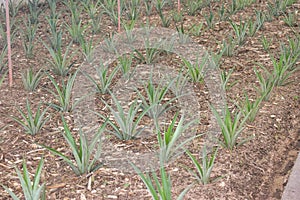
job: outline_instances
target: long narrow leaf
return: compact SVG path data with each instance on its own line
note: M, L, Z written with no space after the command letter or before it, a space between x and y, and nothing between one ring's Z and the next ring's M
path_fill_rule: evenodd
M20 200L16 195L16 194L12 192L9 188L1 184L0 184L9 194L13 199L14 200Z

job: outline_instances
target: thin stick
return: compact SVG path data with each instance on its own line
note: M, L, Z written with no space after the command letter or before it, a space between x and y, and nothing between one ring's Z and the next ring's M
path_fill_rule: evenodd
M181 4L180 0L178 0L178 14L180 14L181 8Z
M10 32L10 27L9 10L9 0L6 0L6 17L7 39L8 55L8 59L9 75L9 86L12 87L13 81L12 72L12 68L11 51L11 43L10 39L11 41Z
M121 19L120 21L121 15L120 17L121 13L121 10L120 5L121 7L120 2L120 0L118 0L118 30L119 34L121 30L120 31L121 27L121 21L120 23Z

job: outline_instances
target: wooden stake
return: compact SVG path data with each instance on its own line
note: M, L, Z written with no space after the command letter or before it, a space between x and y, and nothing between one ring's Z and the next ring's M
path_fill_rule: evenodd
M121 13L121 9L120 6L121 8L120 0L118 0L118 31L120 34L121 30L120 31L121 27L121 19L120 21L121 15L120 17Z
M6 22L7 36L7 40L8 56L8 60L9 76L9 86L12 87L13 83L12 68L11 51L11 42L10 31L10 27L9 10L9 0L6 0Z

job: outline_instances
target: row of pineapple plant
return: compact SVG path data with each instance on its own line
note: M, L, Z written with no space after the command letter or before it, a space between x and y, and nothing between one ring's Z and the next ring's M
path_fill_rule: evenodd
M251 102L246 94L245 97L245 102L240 105L237 113L231 113L228 107L225 108L224 119L212 106L211 108L218 121L222 131L223 138L219 141L222 146L232 149L237 145L242 144L245 140L240 140L240 136L247 121L254 121L256 114L261 106L261 102L268 100L274 87L287 84L288 78L297 68L296 63L299 58L299 38L289 39L289 46L282 45L279 60L272 56L273 70L269 71L263 66L259 66L264 72L254 69L260 85L258 89L259 97L255 102ZM50 103L48 108L41 110L40 106L34 113L28 100L25 108L27 112L18 109L22 118L13 117L19 124L23 126L27 133L34 135L38 133L49 118L46 114L50 107L63 112L72 111L77 102L71 102L71 93L73 85L77 75L77 71L71 74L70 69L72 65L71 58L66 56L71 47L71 43L67 47L66 51L63 55L61 47L61 30L57 31L53 28L52 42L49 38L50 44L43 43L50 53L51 57L48 61L54 74L70 77L60 85L50 74L46 74L55 88L55 91L50 91L57 99L59 104ZM49 147L43 146L60 157L69 164L75 173L79 175L91 172L99 167L97 161L101 153L97 148L97 153L93 156L93 150L98 147L96 142L104 130L107 123L114 127L114 135L121 140L137 137L139 133L133 129L128 132L120 128L125 126L136 127L131 125L136 124L140 121L135 121L133 116L126 116L132 121L112 121L100 115L106 121L99 129L94 139L95 143L89 144L83 133L79 130L80 138L80 146L76 145L71 132L63 117L64 130L63 134L72 151L75 161L74 165L73 159L67 157L58 151ZM78 4L69 0L66 4L70 9L72 14L72 25L66 25L73 42L81 45L82 51L88 60L88 52L92 50L92 43L87 44L83 37L83 30L81 27L80 17L76 14ZM156 181L153 183L149 175L143 175L141 171L133 166L138 171L154 199L159 197L166 196L166 199L170 198L170 189L171 191L170 179L162 164L161 173L163 183L161 185ZM209 156L204 147L201 161L199 161L189 152L187 152L195 165L197 170L196 177L204 184L209 183L209 177L216 157L217 149ZM27 32L24 37L24 49L27 56L32 57L33 41L39 16L38 5L34 0L30 9L30 16L25 24ZM157 131L158 142L161 148L166 150L161 152L163 158L168 158L167 149L173 144L172 139L175 140L185 127L181 127L181 121L185 119L181 116L178 127L173 127L178 116L175 115L173 121L165 130L168 130L163 134ZM102 77L99 83L91 78L96 87L98 92L105 93L108 91L117 70L121 70L124 74L126 68L130 68L130 61L128 66L120 64L116 70L109 74L106 67L100 64L98 71L99 77ZM236 24L230 20L231 25L236 35L232 42L243 45L245 36L254 34L263 24L258 17L258 21L253 29L250 21L246 24ZM25 89L29 91L34 91L38 86L40 80L43 75L40 70L36 73L30 69L22 74L22 79ZM189 81L194 81L198 82L202 80L202 74L201 64L191 64L186 59L183 63L187 71L187 76L183 76ZM28 191L34 196L39 197L44 186L38 187L38 184L42 163L41 159L36 175L33 186L24 184L31 179L24 179L20 178L24 191ZM152 101L153 105L148 105L149 100L144 99L140 105L136 103L130 107L135 115L139 107L143 104L145 109L138 119L140 119L146 114L157 117L154 107L162 100ZM155 7L162 21L163 26L169 22L164 19L162 10L164 5L173 6L166 1L158 1ZM55 1L48 1L51 9L51 18L48 19L50 27L53 22L53 27L56 27L55 21L56 9L54 5ZM147 60L151 63L153 54L148 54L144 55L138 52L136 58ZM230 74L220 74L223 81L224 89L227 89ZM125 112L117 112L111 107L109 107L116 119L121 115L125 115ZM232 5L231 10L227 13L234 13L244 6ZM150 84L144 89L157 89L157 92L164 92L163 88L155 88L155 86ZM210 16L211 19L206 19L207 26L210 27L209 23L214 23L212 20L215 17ZM113 11L115 6L110 6L111 10L106 13L112 17L117 17L108 13ZM275 10L270 3L270 10L275 14L279 12ZM224 44L221 56L228 50ZM23 168L23 173L28 174L26 167L24 163ZM153 173L151 177L157 180L157 175ZM120 106L115 99L118 109L122 110L121 105ZM105 1L109 8L109 3L113 4L113 1ZM96 6L103 5L101 1L94 5ZM186 189L180 196L182 198L187 191ZM87 10L88 0L84 6ZM28 194L24 193L27 200ZM18 175L21 172L17 168ZM13 193L9 192L15 199ZM148 98L140 95L141 98ZM168 160L163 160L162 163L166 162ZM188 1L187 5L192 4ZM162 189L156 190L157 187ZM228 55L232 55L229 51Z

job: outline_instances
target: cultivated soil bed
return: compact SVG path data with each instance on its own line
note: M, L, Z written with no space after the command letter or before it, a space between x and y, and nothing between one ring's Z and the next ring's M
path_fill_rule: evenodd
M43 144L60 150L71 157L71 151L61 133L62 122L61 113L53 109L49 109L47 113L51 114L51 118L40 132L33 136L26 134L23 128L13 120L10 116L20 117L17 107L25 108L27 98L36 109L40 102L55 102L54 96L46 89L55 89L46 75L42 79L36 91L30 93L23 88L21 73L30 67L37 71L42 68L54 76L56 80L60 80L59 76L53 75L45 58L50 58L49 53L40 40L36 39L32 58L27 58L24 53L22 43L21 32L17 31L12 47L14 72L13 76L14 82L13 87L9 88L7 77L0 88L0 128L7 125L5 129L0 132L0 183L10 188L17 194L21 196L21 187L14 166L21 168L23 159L27 161L28 170L33 174L41 157L45 159L41 181L46 183L46 195L48 199L151 199L146 187L137 174L125 172L105 165L92 174L93 181L89 191L87 187L89 179L85 175L77 176L65 162L38 145ZM240 138L254 137L231 151L223 147L219 148L212 174L212 180L217 180L206 185L195 183L183 199L280 199L290 172L300 148L299 136L300 132L300 69L289 77L288 84L274 88L268 101L263 101L254 122L247 123ZM226 91L226 97L232 111L238 109L234 104L243 99L245 90L250 99L254 99L259 95L255 88L259 86L253 67L259 68L258 63L270 70L273 69L270 53L278 58L281 43L287 44L288 37L295 38L299 30L299 26L290 27L285 24L282 15L264 23L263 28L252 37L247 37L244 45L235 47L234 55L230 57L222 56L220 64L220 69L225 71L234 70L228 83L236 83ZM195 16L189 16L185 10L183 14L183 23L185 28L204 22L202 34L199 36L191 35L191 39L206 49L216 53L220 50L222 42L230 34L235 35L228 21L218 21L218 11L222 4L214 1L209 7L205 7ZM173 198L177 197L183 189L196 182L194 176L187 170L186 166L194 169L191 159L185 154L177 160L169 164L165 169L171 174ZM200 122L196 131L200 133L207 130L211 113L208 104L207 89L204 83L193 84L200 107ZM121 141L112 136L106 143L137 152L143 152L155 147L156 135L146 138L127 141ZM241 18L244 22L251 18L255 18L255 9L267 13L267 1L257 1L229 17L238 24ZM117 27L112 22L104 13L100 33L93 35L88 27L83 37L92 38L95 46L106 37L117 31ZM46 4L40 7L44 10L40 18L36 37L46 42L49 29L45 16L49 15L50 10ZM179 69L176 55L162 53L157 61ZM59 25L63 21L70 23L70 12L64 4L59 2L56 9L60 12ZM190 152L201 155L201 150L203 143L203 138L196 138L189 147ZM17 28L24 29L23 20L27 18L28 9L24 6L17 15ZM204 16L209 14L210 8L216 17L214 29L207 28ZM153 27L162 27L160 19L154 8L148 20ZM75 63L71 71L75 70L85 61L79 50L73 59ZM263 49L260 38L264 35L267 39L272 41L269 52ZM141 27L146 23L147 17L142 10L135 27ZM100 99L110 99L109 95L95 96L99 112L104 106ZM70 43L71 37L65 29L63 37L63 50ZM164 11L165 15L171 17L176 10L176 3L174 7L167 6ZM300 9L300 1L287 8L286 13ZM8 193L0 186L0 199L10 199ZM81 16L83 24L89 24L88 15L83 11ZM72 113L63 113L68 123L72 124ZM175 30L181 23L172 21L169 28ZM81 47L75 43L72 47L72 53ZM225 7L230 7L232 1L226 1ZM298 26L299 24L299 14L296 14ZM71 130L77 138L78 132ZM170 110L170 117L176 112ZM148 123L146 117L142 123Z

